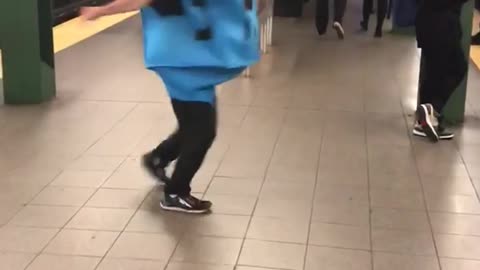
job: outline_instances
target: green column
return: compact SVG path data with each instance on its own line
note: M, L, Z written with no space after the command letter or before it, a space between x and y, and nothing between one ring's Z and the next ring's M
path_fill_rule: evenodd
M467 88L468 72L462 83L458 87L450 99L444 110L444 115L446 121L452 124L457 124L463 122L464 118ZM473 20L474 0L470 0L469 2L465 4L462 13L462 18L463 40L462 40L464 52L468 63L470 63L470 56L472 25Z
M52 5L50 0L0 0L0 47L2 51L4 97L6 104L35 104L44 102L49 100L55 96L55 84L52 21Z

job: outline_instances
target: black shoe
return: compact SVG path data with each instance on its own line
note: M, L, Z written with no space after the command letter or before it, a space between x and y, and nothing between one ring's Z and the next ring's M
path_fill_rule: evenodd
M201 214L208 213L212 206L212 202L208 201L201 200L191 195L182 196L171 194L165 194L165 198L160 203L161 208L168 211L185 212L183 213Z
M480 46L480 32L476 34L477 35L472 36L471 43L471 45L478 46Z
M153 152L151 152L146 154L142 157L142 164L147 171L154 177L156 181L162 184L167 183L171 180L170 179L166 174L166 168L169 164L163 161L158 157L153 154Z
M345 36L345 34L342 24L338 22L334 22L333 27L336 32L339 39L343 40Z
M368 31L368 23L365 21L361 21L360 24L362 30L364 31Z
M433 142L438 142L439 138L439 137L435 128L432 122L432 112L429 110L431 109L429 105L425 104L422 104L418 107L417 112L417 116L418 122L421 128L428 138Z
M450 132L448 132L445 128L441 127L437 127L436 130L439 140L450 140L454 138L455 137L454 133ZM421 124L416 124L413 130L413 135L420 137L426 138L427 136L427 134L425 133L420 125Z

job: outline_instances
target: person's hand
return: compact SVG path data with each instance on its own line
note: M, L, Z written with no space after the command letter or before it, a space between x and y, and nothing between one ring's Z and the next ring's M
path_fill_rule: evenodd
M92 21L104 16L104 12L103 11L104 7L84 7L80 9L80 18L85 21Z

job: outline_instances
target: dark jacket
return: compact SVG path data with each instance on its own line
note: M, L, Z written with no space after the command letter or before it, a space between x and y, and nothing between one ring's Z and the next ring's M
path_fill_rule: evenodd
M428 46L448 46L460 42L462 35L461 20L460 18L463 4L469 0L417 0L416 31L418 46L422 48Z

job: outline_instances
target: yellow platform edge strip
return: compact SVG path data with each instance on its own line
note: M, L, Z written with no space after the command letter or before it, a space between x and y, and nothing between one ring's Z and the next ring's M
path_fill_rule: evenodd
M82 21L78 18L68 21L53 28L54 46L54 52L57 53L82 41L123 21L137 14L139 12L132 12L128 13L121 14L105 17L93 22L86 22Z

